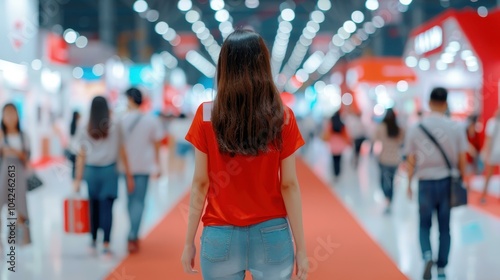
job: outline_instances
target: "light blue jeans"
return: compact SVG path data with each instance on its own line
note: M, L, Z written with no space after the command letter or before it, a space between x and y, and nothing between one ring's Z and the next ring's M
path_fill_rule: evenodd
M144 209L145 205L145 199L148 187L149 175L133 175L135 186L133 192L128 194L128 211L131 225L128 240L133 241L138 240L140 227L142 219Z
M242 280L245 276L245 271L250 271L254 280L287 280L291 279L294 265L294 247L288 222L285 218L277 218L253 225L244 227L228 226L208 226L204 228L201 240L201 250L200 254L202 275L204 280Z

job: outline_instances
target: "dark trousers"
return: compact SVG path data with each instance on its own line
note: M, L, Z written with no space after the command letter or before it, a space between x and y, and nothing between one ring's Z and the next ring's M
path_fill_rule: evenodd
M137 240L139 236L139 232L145 205L145 199L147 191L148 183L149 179L149 175L134 175L134 188L133 192L128 194L128 211L131 227L128 238L131 241Z
M354 165L357 166L359 160L362 143L367 139L365 137L361 137L354 140Z
M89 200L91 223L91 228L92 240L96 242L98 229L101 228L104 233L104 242L109 242L110 238L112 222L112 210L114 199L110 198L105 199L91 199Z
M341 169L341 155L332 155L332 160L333 170L335 177L338 177L340 175Z
M419 180L419 203L420 225L420 243L423 256L426 261L431 260L432 256L432 252L430 238L430 231L432 223L432 217L435 210L437 214L439 231L439 249L437 263L436 263L439 268L443 268L447 265L451 242L450 231L450 214L451 210L450 205L450 178L444 178L446 179L434 180Z
M388 202L392 202L393 194L394 178L398 167L396 166L392 166L386 165L379 163L380 169L380 179L381 187L385 197L390 201Z

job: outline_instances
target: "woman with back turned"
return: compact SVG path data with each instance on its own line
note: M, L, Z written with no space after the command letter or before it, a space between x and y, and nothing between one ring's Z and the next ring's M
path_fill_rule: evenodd
M381 144L381 151L378 158L380 169L380 179L382 190L387 201L387 206L385 210L385 214L389 214L391 210L391 205L393 197L393 192L394 178L399 165L402 159L401 152L401 147L404 141L404 131L397 123L396 115L392 109L388 109L382 122L377 128L375 135L375 141Z
M214 102L204 103L198 108L186 139L195 146L195 171L192 185L186 242L181 260L186 273L196 273L194 267L196 248L194 240L206 199L208 205L202 218L204 226L201 242L201 271L205 280L226 279L244 279L246 270L250 272L255 280L268 280L291 279L295 260L297 279L307 279L308 266L303 229L301 198L299 186L296 176L295 151L304 144L292 111L283 105L271 73L269 52L262 38L252 31L238 30L228 36L222 47L217 67L217 79L218 91Z
M108 258L112 256L109 245L110 243L112 223L112 210L114 201L117 197L118 189L118 178L117 161L122 158L127 178L127 184L130 193L134 187L134 181L130 171L126 153L118 126L112 122L110 111L105 97L97 96L92 101L90 112L90 117L87 125L80 127L77 133L78 152L77 156L76 173L74 183L75 192L79 192L81 180L83 179L87 182L90 206L90 212L91 236L92 236L91 247L93 252L97 245L97 234L99 227L103 232L103 256Z

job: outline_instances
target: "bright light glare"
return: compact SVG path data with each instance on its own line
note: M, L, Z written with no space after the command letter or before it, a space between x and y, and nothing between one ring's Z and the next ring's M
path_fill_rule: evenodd
M155 25L155 29L156 33L160 34L161 35L166 34L169 29L168 23L161 21Z
M81 79L82 78L84 73L82 68L80 67L75 67L72 72L74 78L79 79Z
M340 47L344 44L345 41L340 36L336 34L336 35L333 36L332 41L332 42L335 46Z
M136 13L141 13L145 12L148 8L148 5L146 1L142 0L138 0L134 3L133 7L134 11L138 12Z
M405 62L407 66L412 68L417 66L418 62L417 58L412 56L408 56L405 60Z
M187 12L185 17L188 22L192 24L193 23L199 20L200 20L200 15L197 11L193 10L191 10Z
M102 76L104 73L104 66L101 64L98 64L94 65L94 66L92 70L93 74L97 76Z
M426 58L421 58L418 64L418 65L420 69L420 70L425 71L426 71L430 69L430 63L428 59Z
M378 9L379 7L379 2L376 0L366 0L366 3L365 4L366 8L372 11L374 11Z
M292 9L288 8L286 9L285 9L281 12L281 16L283 20L290 22L291 21L295 18L295 13Z
M87 46L88 42L88 41L87 37L83 36L79 36L76 41L75 44L78 48L83 48Z
M344 93L342 97L342 103L347 106L351 105L353 102L353 97L351 93Z
M154 22L158 20L159 18L159 12L155 10L149 10L146 15L146 19L150 22Z
M453 42L450 42L448 46L450 51L451 52L455 52L459 51L461 47L460 43L456 41L451 41Z
M378 28L382 28L384 25L385 24L385 20L380 16L374 16L372 20L374 27Z
M356 24L352 21L348 20L350 21L346 21L343 26L345 31L352 34L353 33L356 31Z
M73 29L67 29L64 33L64 38L67 43L71 44L75 43L76 39L77 39L78 35Z
M488 14L488 9L484 6L480 6L477 10L478 14L482 17L486 17Z
M407 6L411 4L412 2L412 0L399 0L399 1L402 5L406 5Z
M325 16L323 12L319 11L313 11L311 14L311 19L312 21L317 23L321 23L325 20Z
M259 0L246 0L245 3L245 4L247 8L254 9L258 7L260 3L259 4Z
M436 63L436 69L440 71L443 71L447 69L447 64L441 60L438 60Z
M373 110L375 115L380 116L382 116L385 112L385 107L380 104L378 104L374 106L374 110Z
M397 87L396 85L398 91L402 92L406 92L407 91L409 87L408 82L404 80L400 80L399 82L398 80Z
M317 5L320 10L325 11L326 11L330 10L332 5L331 4L330 0L320 0Z
M356 23L360 23L364 21L364 14L360 11L356 10L358 11L354 11L351 16L352 21Z
M191 0L180 0L178 3L178 9L181 11L185 11L183 12L190 10L192 8L192 4Z
M210 6L214 11L218 11L224 8L225 4L223 0L211 0L210 2Z
M33 70L40 70L42 66L42 61L40 59L36 59L32 61L31 65Z
M223 22L228 21L230 16L228 11L224 9L221 9L215 13L215 19L220 22Z
M170 28L169 28L165 34L163 34L163 38L168 41L170 41L174 40L177 35L175 31L176 30L174 30Z
M461 58L464 60L471 56L473 56L473 54L471 50L463 50L461 53Z

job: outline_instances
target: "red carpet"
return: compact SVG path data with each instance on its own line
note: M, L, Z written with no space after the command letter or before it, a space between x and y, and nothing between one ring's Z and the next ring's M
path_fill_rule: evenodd
M348 211L321 180L312 172L306 164L299 159L297 163L299 180L301 184L303 199L305 231L310 261L310 271L309 280L324 280L379 279L390 280L407 279L386 254L382 250L367 234ZM185 236L188 202L187 195L150 233L142 242L142 250L140 254L128 257L108 276L107 280L153 280L160 279L177 280L202 279L200 274L192 276L184 274L180 264L180 260ZM195 267L199 269L198 259Z
M494 216L498 218L500 218L500 198L492 196L488 196L487 198L487 202L486 204L482 204L480 203L480 199L481 193L476 191L469 191L468 204L472 207L478 210Z

